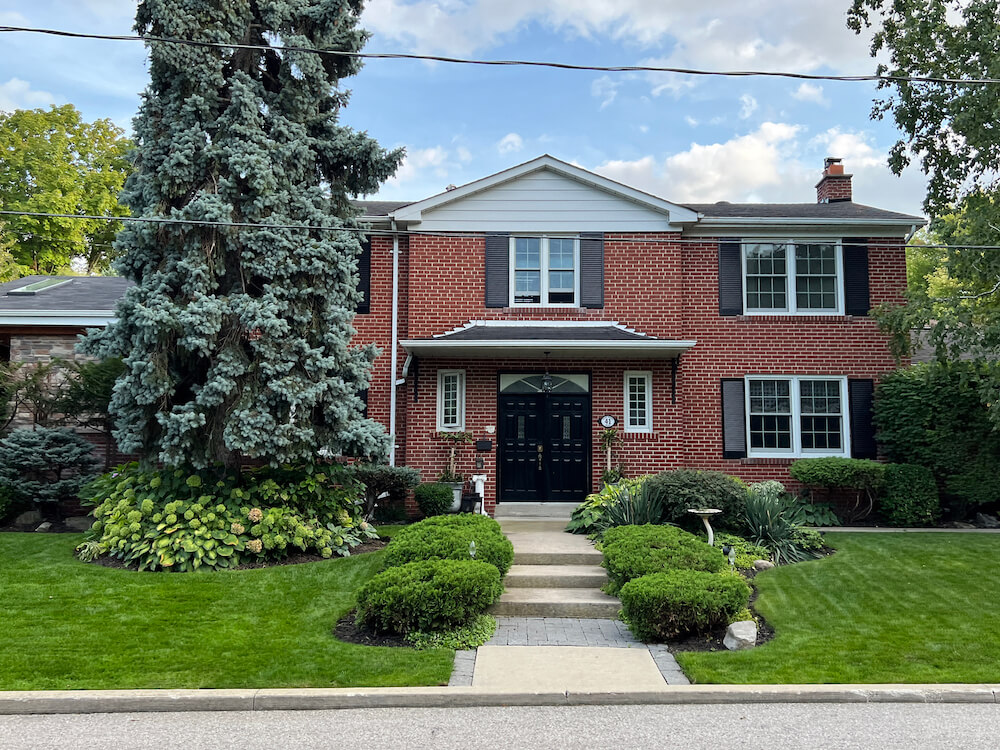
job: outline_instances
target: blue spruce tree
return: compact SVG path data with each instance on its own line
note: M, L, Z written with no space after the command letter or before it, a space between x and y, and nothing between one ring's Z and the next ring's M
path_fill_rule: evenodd
M171 465L237 465L246 458L279 463L314 459L319 450L358 455L384 454L387 441L381 426L363 417L359 392L367 388L374 347L351 347L360 239L350 196L373 193L398 168L403 151L387 152L368 136L338 124L338 112L349 100L339 81L359 71L357 58L291 51L201 47L149 41L151 81L135 122L135 169L122 194L133 216L263 225L259 228L131 223L118 235L119 271L136 282L119 304L116 323L90 336L82 346L93 355L122 357L125 367L111 401L119 447ZM358 25L362 0L143 0L138 7L136 30L142 35L231 44L320 48L353 52L361 49L368 36ZM290 224L324 229L290 229L267 226Z

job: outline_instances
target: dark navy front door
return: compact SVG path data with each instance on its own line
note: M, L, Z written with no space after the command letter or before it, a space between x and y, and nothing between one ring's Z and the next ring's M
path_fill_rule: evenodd
M499 501L552 502L581 502L590 490L590 393L544 393L510 394L501 393L499 401Z

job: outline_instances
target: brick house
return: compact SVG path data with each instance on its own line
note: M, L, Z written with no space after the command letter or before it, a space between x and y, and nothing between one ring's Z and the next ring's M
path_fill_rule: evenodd
M507 501L578 501L598 487L607 459L600 445L603 421L620 432L614 458L631 476L678 467L720 470L752 482L771 478L789 483L788 464L800 456L876 456L871 410L874 383L896 365L868 309L900 298L906 282L904 244L923 219L852 203L851 177L837 159L827 159L813 203L676 205L547 156L414 203L362 202L373 231L361 268L367 298L355 321L359 340L378 343L383 352L374 366L368 413L385 424L395 438L394 462L419 468L427 481L446 468L449 449L439 432L468 432L477 442L459 448L458 472L482 476L487 510Z
M420 469L424 481L436 479L448 465L449 449L440 432L463 432L476 441L458 447L457 471L480 477L488 512L501 502L578 501L599 486L606 462L600 436L609 424L620 434L613 458L631 476L679 467L720 470L749 481L790 480L787 467L796 456L876 456L871 410L874 383L896 365L868 309L900 298L906 282L904 244L923 219L852 203L851 179L837 159L828 159L811 204L675 204L546 156L415 203L359 202L372 229L359 264L364 299L354 320L357 343L375 342L380 349L367 399L369 415L383 424L395 441L391 461ZM85 326L106 324L127 280L74 279L27 296L12 294L12 284L27 286L33 278L0 286L0 337L15 360L39 358L69 346Z

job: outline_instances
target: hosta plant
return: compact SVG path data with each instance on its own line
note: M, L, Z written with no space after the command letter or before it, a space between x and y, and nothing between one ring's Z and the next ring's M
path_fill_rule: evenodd
M377 535L373 527L362 519L363 501L338 483L338 467L265 468L243 473L218 475L208 470L165 469L145 471L137 464L130 464L98 479L89 486L83 495L96 505L91 536L110 555L142 570L192 571L201 568L233 568L245 562L279 559L296 550L326 557L348 555L351 548Z

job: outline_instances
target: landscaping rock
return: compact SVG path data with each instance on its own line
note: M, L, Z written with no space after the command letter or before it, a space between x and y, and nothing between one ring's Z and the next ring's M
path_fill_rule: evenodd
M42 533L51 531L52 526L52 522L45 521L38 526L35 530L37 532L42 532Z
M765 560L756 560L753 564L754 569L761 571L767 570L775 567L773 563L769 561Z
M67 529L78 532L85 532L90 530L93 524L94 519L89 517L83 516L85 517L69 517L65 519L64 524Z
M974 524L958 521L952 522L952 528L959 529L973 529L977 528Z
M726 648L730 650L747 650L755 647L757 640L757 626L755 622L751 620L732 623L727 629L723 643Z
M22 513L15 518L13 523L16 527L28 529L34 528L42 520L42 516L40 512L36 510L30 510Z
M1000 520L995 516L983 513L976 513L975 520L976 525L982 528L987 528L991 529L996 528L1000 528Z

